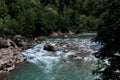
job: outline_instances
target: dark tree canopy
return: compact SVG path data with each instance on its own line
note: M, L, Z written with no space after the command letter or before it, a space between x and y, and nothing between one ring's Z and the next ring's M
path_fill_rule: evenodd
M7 37L11 37L17 34L24 35L22 36L29 37L36 37L42 35L49 35L53 32L59 32L67 33L71 31L80 33L81 32L85 32L96 31L97 29L97 28L101 22L101 18L96 16L95 14L98 14L98 11L103 8L102 5L107 2L104 0L101 3L101 0L1 0L0 3L0 36Z
M109 1L108 5L107 5L104 7L107 12L107 14L105 14L103 18L104 22L103 23L98 29L98 33L96 39L96 41L102 44L103 46L96 55L96 56L102 60L108 59L109 62L103 71L97 71L101 73L101 76L102 80L120 80L120 16L119 18L120 14L120 1L118 0L111 0L113 1Z

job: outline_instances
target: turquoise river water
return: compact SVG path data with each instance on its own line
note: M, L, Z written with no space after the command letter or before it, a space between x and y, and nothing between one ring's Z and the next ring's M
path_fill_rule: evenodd
M62 51L55 51L57 52L47 51L43 50L43 46L47 43L51 43L54 44L61 41L65 41L67 42L71 40L75 42L73 43L79 44L85 47L85 49L91 51L93 53L99 49L99 45L95 44L97 43L92 43L90 39L96 35L95 33L88 33L90 34L85 34L71 35L63 37L51 38L46 39L44 40L40 43L36 44L33 48L23 51L23 55L26 57L27 61L19 64L17 65L16 69L6 74L0 74L0 80L94 80L96 76L92 74L93 68L94 70L96 66L95 64L97 59L92 57L93 58L86 58L83 60L72 60L68 59L67 55ZM55 55L52 55L53 54Z

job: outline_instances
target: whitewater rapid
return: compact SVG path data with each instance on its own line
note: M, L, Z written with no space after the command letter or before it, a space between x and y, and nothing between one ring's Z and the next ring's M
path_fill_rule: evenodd
M23 54L26 58L28 62L34 63L35 64L42 68L44 68L46 70L50 70L55 66L61 63L62 62L71 63L71 62L68 57L69 55L73 55L75 54L74 52L70 52L66 53L60 50L58 51L53 52L55 51L47 51L43 49L45 44L48 43L50 43L54 45L59 42L64 41L68 42L70 45L71 38L63 39L59 38L55 38L53 39L48 39L43 41L39 44L38 44L32 48L24 51ZM73 40L72 38L72 43L74 43L78 45L79 43L80 47L81 47L85 49L85 51L93 54L94 53L98 50L99 46L95 43L91 42L91 39L80 39L74 38ZM92 62L96 60L96 58L92 55L89 57L85 57L82 61L88 62ZM75 59L79 60L83 58L80 57L76 57ZM62 46L60 47L63 48L66 46L64 45Z
M47 38L42 41L39 41L41 42L33 44L35 45L34 47L23 51L23 55L25 56L27 61L23 62L25 63L17 64L20 66L17 66L15 70L14 70L9 74L4 75L0 75L0 80L95 80L95 76L96 78L97 76L92 74L92 71L96 69L96 63L97 59L92 55L100 49L100 46L96 43L91 42L91 38L92 38L97 34L91 33L92 34L88 34L84 33L86 34L78 34L70 35L54 38ZM44 45L47 43L49 43L58 47L60 49L57 51L50 51L44 50Z

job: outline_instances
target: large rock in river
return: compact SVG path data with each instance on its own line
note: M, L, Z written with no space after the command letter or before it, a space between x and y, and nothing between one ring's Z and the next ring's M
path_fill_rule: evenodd
M47 43L44 45L44 50L53 51L57 51L58 50L57 46Z

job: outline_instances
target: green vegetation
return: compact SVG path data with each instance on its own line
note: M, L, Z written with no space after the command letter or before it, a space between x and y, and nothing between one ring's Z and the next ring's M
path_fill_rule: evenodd
M120 29L120 1L118 0L0 0L0 36L5 37L12 37L16 35L17 34L19 34L25 37L37 37L41 35L49 35L53 32L58 32L67 33L70 31L77 33L84 32L98 31L98 35L95 39L96 42L98 42L103 45L103 48L95 55L103 61L107 58L109 61L109 65L105 64L107 65L103 71L99 71L101 70L99 69L98 73L100 73L103 80L120 80L120 37L119 33Z
M101 79L99 80L120 80L120 33L119 35L120 29L120 17L119 19L120 15L120 1L118 0L110 0L112 1L108 1L108 3L106 5L103 10L106 10L107 13L104 13L105 16L102 19L104 20L103 25L102 23L100 27L98 27L98 33L95 40L96 41L103 45L103 46L96 55L97 57L101 59L101 61L106 62L103 60L106 60L107 58L108 62L106 65L107 66L102 66L103 70L102 71L100 67L97 71L97 73L100 73L101 75ZM101 65L100 63L99 65Z
M0 36L7 37L5 36L10 37L15 35L18 34L22 35L26 37L36 37L42 35L48 35L52 33L53 32L59 32L66 33L70 31L78 33L83 32L85 32L96 31L98 26L102 23L102 19L100 17L99 9L103 9L103 6L106 2L106 0L100 1L102 0L1 0L0 3Z

